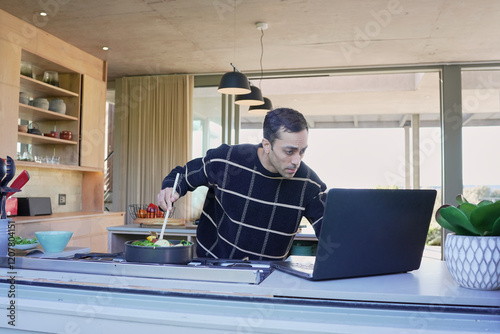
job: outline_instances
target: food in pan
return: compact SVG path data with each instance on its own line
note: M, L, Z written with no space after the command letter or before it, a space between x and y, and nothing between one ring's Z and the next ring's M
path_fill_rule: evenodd
M189 246L193 244L194 243L184 240L183 240L175 244L165 239L158 240L152 236L147 236L149 237L145 240L139 240L132 242L132 245L136 246L157 247L170 247Z

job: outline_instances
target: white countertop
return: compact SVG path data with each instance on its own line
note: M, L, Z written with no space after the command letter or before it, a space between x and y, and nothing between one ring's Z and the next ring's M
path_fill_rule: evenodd
M185 333L273 333L277 332L298 333L424 333L500 333L500 291L483 291L461 288L452 280L443 261L424 258L420 269L409 273L314 282L275 271L259 285L101 275L80 274L38 270L19 270L15 272L18 296L16 300L19 314L19 329L65 332L64 324L75 324L83 332L104 333L112 329L127 332L138 330L181 330ZM8 306L7 290L8 284L0 284L0 303ZM9 269L0 268L0 279L9 280ZM0 327L7 327L5 320Z
M67 282L71 285L105 285L127 289L137 288L156 291L182 291L200 294L215 294L268 296L372 302L410 303L444 305L491 306L500 307L500 290L486 291L467 289L458 286L451 277L444 261L424 258L420 269L407 273L384 275L368 277L329 280L325 281L311 281L280 272L276 270L258 285L217 282L180 280L137 277L122 277L118 280L107 275L68 273L51 271L29 270L18 270L18 279ZM0 267L0 276L6 275L6 269ZM110 284L118 281L122 284Z

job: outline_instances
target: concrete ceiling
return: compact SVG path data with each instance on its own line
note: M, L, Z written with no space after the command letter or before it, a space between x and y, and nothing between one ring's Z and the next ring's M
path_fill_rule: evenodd
M110 79L131 75L179 73L223 73L231 69L229 63L233 62L242 72L260 71L260 31L255 28L255 22L267 22L269 27L264 33L264 53L263 64L266 71L282 70L452 62L485 61L497 61L500 56L500 2L496 0L459 1L455 0L381 0L359 1L331 0L94 0L77 1L59 0L44 1L22 0L0 0L0 8L108 62ZM44 9L49 15L45 18L38 17L38 13ZM111 50L103 51L101 46L108 46Z
M241 72L260 73L261 37L263 44L262 66L265 72L279 71L353 68L416 64L495 62L500 59L500 0L459 1L455 0L381 0L359 1L333 0L92 0L79 1L59 0L42 1L21 0L0 0L1 9L62 39L108 62L108 81L125 76L181 73L198 74L220 74L231 70L231 61ZM439 80L413 75L400 75L389 83L373 77L368 83L384 87L383 93L360 87L360 80L347 84L331 77L325 78L338 94L343 88L344 92L333 100L328 92L317 91L301 101L296 92L310 90L314 84L299 80L284 91L283 81L274 84L262 82L264 93L274 100L274 105L292 104L299 110L314 108L323 117L333 114L365 114L370 108L370 114L376 114L380 111L390 112L383 101L398 94L394 114L418 105L421 111L434 112L422 101L439 87ZM378 104L371 100L364 107L361 102L353 106L353 101L361 101L360 94L365 97L378 94ZM266 22L269 27L262 36L255 26L256 22ZM49 15L44 18L38 15L40 11L46 11ZM109 46L109 51L103 51L102 46ZM437 104L433 95L432 104Z

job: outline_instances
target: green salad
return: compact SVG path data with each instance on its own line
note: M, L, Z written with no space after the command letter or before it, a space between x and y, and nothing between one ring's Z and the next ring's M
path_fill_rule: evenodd
M156 242L159 240L157 239L147 239L145 240L138 240L131 243L131 245L152 247L159 246ZM192 242L186 241L187 240L182 240L177 244L171 243L164 239L161 241L166 242L168 242L169 246L163 243L160 245L163 247L167 247L171 246L172 247L183 246L187 246L192 245Z
M36 237L31 239L29 238L24 238L17 236L14 239L15 245L22 245L33 244L38 243L38 241Z

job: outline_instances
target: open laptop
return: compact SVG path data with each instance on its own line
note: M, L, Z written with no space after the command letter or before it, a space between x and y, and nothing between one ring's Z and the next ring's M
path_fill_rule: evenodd
M317 250L316 256L291 256L285 261L273 262L272 266L281 271L313 280L319 280L378 275L411 271L419 269L436 196L436 190L366 189L329 189Z

